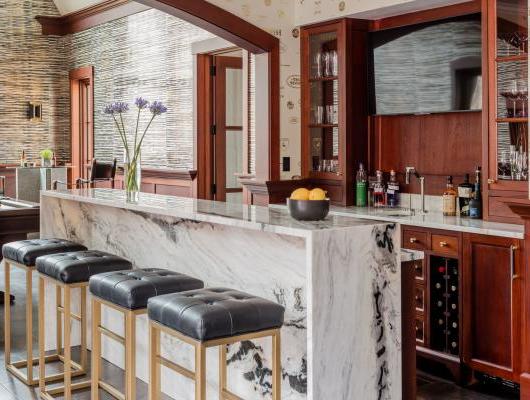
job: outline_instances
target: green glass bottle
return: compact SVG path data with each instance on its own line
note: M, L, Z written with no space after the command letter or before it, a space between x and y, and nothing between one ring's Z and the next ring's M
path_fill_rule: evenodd
M360 163L359 168L356 175L356 206L361 207L366 207L367 203L367 174L362 163Z

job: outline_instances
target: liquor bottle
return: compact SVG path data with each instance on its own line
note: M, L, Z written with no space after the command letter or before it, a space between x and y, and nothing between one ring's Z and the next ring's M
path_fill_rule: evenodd
M20 161L20 165L21 167L25 167L26 165L26 161L27 163L26 158L25 152L26 151L22 150Z
M473 185L469 181L469 174L465 174L464 182L458 185L458 200L459 204L460 216L467 217L469 216L469 204L471 200L473 192Z
M367 204L367 174L362 163L359 164L359 169L356 176L356 206L361 207L365 207Z
M390 207L397 207L398 205L399 200L398 196L399 190L399 184L396 177L396 172L392 169L390 172L390 179L387 185L386 198L386 204Z
M383 207L385 204L385 188L383 179L383 175L382 171L378 170L376 172L376 182L375 182L373 195L374 199L373 203L374 207Z
M447 176L447 182L446 189L443 193L443 203L442 207L443 215L448 216L456 216L456 199L457 193L454 188L452 180L452 176Z
M469 205L470 209L470 217L476 219L482 218L482 207L481 190L480 179L481 170L478 165L475 172L475 183L473 197L471 200Z

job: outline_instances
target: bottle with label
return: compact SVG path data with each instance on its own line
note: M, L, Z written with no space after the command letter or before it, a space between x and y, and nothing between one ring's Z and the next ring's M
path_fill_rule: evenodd
M367 178L367 174L362 163L360 163L359 168L356 175L356 206L361 207L365 207L367 204L367 189L368 185Z
M481 170L478 165L475 174L475 184L474 188L473 197L469 203L470 217L476 219L482 218L482 210L481 187L480 181L481 177Z
M442 207L443 215L448 216L456 216L456 201L457 193L454 188L452 180L452 176L447 176L447 182L446 189L443 194L443 202Z
M376 172L376 181L374 185L373 194L373 206L376 207L383 207L385 204L385 188L383 179L383 175L382 171L378 170Z
M473 190L473 185L469 181L469 174L465 174L464 182L458 185L458 200L459 204L460 216L467 217L469 216L469 204L472 198Z
M399 196L398 198L399 188L399 184L396 177L396 173L393 169L390 172L390 179L387 185L386 196L386 204L390 207L397 207L399 202Z

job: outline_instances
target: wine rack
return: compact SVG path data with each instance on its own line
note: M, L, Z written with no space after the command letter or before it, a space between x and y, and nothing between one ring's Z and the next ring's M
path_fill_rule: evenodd
M430 262L430 347L433 350L457 356L459 355L460 348L459 331L460 323L459 300L459 277L458 260L450 258L437 256L432 255Z

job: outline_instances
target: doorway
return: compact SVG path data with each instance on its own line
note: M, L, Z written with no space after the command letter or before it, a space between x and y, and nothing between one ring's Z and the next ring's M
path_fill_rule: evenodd
M71 142L71 160L72 168L69 177L69 183L73 186L78 178L88 179L90 167L93 158L94 148L93 115L94 103L93 66L79 68L69 72L70 83Z
M219 201L237 204L243 202L243 191L242 186L239 182L239 177L248 174L248 137L249 133L248 124L248 59L241 49L229 49L219 53L198 55L197 105L198 109L198 138L203 150L199 156L200 163L198 172L201 177L202 188L199 192L199 197Z

